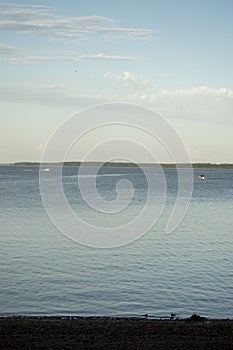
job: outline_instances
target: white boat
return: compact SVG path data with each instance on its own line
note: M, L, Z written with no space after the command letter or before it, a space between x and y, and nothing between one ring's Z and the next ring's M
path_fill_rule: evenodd
M204 180L205 178L205 176L203 175L199 175L198 178Z
M41 169L41 171L45 172L49 172L51 170L48 168L43 168L45 169Z

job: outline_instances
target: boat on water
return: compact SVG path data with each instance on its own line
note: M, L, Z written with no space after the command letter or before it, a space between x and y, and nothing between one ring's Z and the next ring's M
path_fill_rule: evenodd
M49 172L50 170L50 168L44 168L40 170L43 172Z
M204 180L205 178L206 177L202 174L203 175L199 175L198 178Z

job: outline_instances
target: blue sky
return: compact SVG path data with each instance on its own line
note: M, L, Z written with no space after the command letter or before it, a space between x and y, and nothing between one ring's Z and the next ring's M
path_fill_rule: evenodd
M159 112L165 117L178 132L184 141L193 162L233 162L233 47L232 43L233 31L233 2L229 0L218 1L202 0L192 1L186 0L110 1L96 0L79 1L0 1L0 102L1 106L0 155L0 162L9 162L27 160L39 160L45 144L53 131L70 115L85 108L101 103L120 101L139 104ZM87 142L76 149L70 157L78 160L87 150ZM161 161L170 161L162 151L159 157Z

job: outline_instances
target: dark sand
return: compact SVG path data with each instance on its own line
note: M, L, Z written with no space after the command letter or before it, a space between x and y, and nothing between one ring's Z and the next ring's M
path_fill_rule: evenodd
M0 350L10 349L14 350L21 349L100 349L163 349L170 349L174 350L179 349L186 350L210 349L223 350L233 349L233 320L209 320L201 321L179 320L161 320L125 318L88 318L66 319L47 317L49 318L0 318Z

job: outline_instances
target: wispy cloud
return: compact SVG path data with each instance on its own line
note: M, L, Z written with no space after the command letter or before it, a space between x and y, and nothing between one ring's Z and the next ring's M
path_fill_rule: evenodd
M152 88L154 86L153 85L150 81L145 79L141 77L138 77L133 74L126 71L121 74L113 74L108 72L105 74L105 78L112 81L117 83L128 88L139 90L144 89Z
M153 31L143 28L123 27L117 24L110 18L95 15L70 17L57 15L52 8L46 6L17 4L8 2L0 1L0 31L10 31L15 33L15 35L27 35L42 36L46 38L64 40L76 44L85 41L98 38L99 41L106 40L116 41L120 40L137 39L150 39L153 35ZM55 62L75 62L83 60L133 61L137 57L121 54L95 53L77 55L79 56L70 55L64 52L54 56L49 53L38 55L41 46L37 46L37 53L24 51L9 44L0 44L0 60L13 64L25 64Z
M47 86L39 86L35 87L31 86L8 86L2 85L0 88L0 103L11 103L28 104L48 106L54 107L67 106L77 109L80 107L88 107L92 105L97 104L116 101L117 98L112 97L96 93L97 94L88 94L82 93L75 91L70 90L63 86L53 85Z
M21 54L22 52L23 51L19 48L6 44L0 44L0 58L1 56L5 57L10 56L17 54Z
M25 4L23 4L15 3L6 1L2 0L4 1L0 1L0 6L5 7L13 7L15 8L20 7L24 7L25 9ZM31 8L51 8L48 6L44 5L28 4L27 5L27 9L28 7Z
M101 53L97 53L99 54L90 54L75 56L37 56L15 57L6 57L7 55L6 54L3 58L0 57L0 60L4 60L12 64L31 64L50 63L71 62L75 62L93 60L117 61L131 61L136 59L136 57L131 56L127 56L109 55ZM1 55L1 45L0 47L0 55ZM12 53L14 53L13 51L12 49Z
M102 16L97 16L67 17L54 14L50 8L28 5L24 7L14 6L16 7L7 6L8 3L1 2L2 9L0 11L0 30L8 30L20 33L30 33L49 36L49 37L65 39L66 38L74 41L77 40L83 40L92 35L103 33L104 34L110 34L112 39L117 35L117 38L126 39L134 38L141 39L150 39L153 35L153 31L143 28L134 28L118 26L114 23L112 19Z

